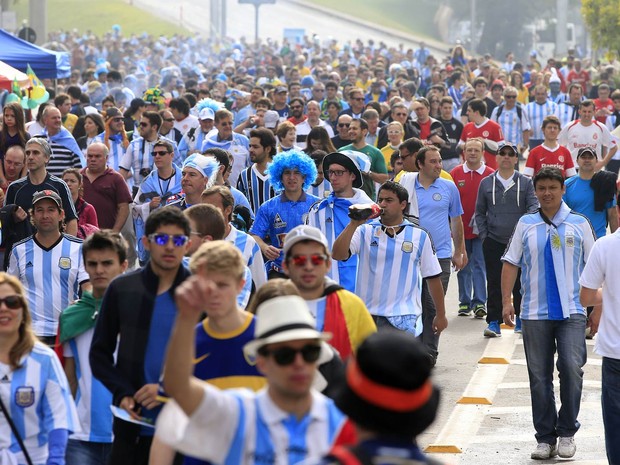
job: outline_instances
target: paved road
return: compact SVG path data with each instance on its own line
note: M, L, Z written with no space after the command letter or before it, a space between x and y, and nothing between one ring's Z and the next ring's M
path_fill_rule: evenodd
M370 37L376 42L382 41L389 45L404 44L406 48L417 46L420 40L425 40L414 34L396 33L386 28L380 28L373 24L317 7L311 6L301 0L277 0L276 4L261 6L260 11L259 37L263 39L270 38L282 40L283 27L305 29L307 35L316 33L322 39L332 38L344 42L361 38L366 42ZM133 0L134 5L162 17L183 25L194 31L198 31L206 36L209 36L209 2L157 0ZM250 5L241 5L235 0L227 0L227 35L235 38L245 36L249 41L253 41L255 26L254 6ZM447 53L448 46L439 42L426 40L432 51L442 56Z
M458 454L442 453L433 455L446 463L463 465L528 464L541 463L530 459L530 454L536 445L533 428L527 371L521 336L510 330L503 330L501 339L488 339L481 336L486 323L471 317L457 317L458 299L456 275L452 274L446 303L449 316L449 328L441 335L440 354L434 376L435 380L442 388L442 401L438 419L419 439L423 447L433 444L458 447L463 452ZM593 353L594 341L587 341L588 361L584 369L584 387L579 418L582 426L576 437L577 453L571 464L606 465L600 400L601 394L601 358ZM490 405L479 404L463 405L455 403L462 397L482 397L490 400ZM483 357L505 357L509 363L504 365L477 363ZM556 371L556 398L559 404L559 394ZM555 463L563 461L559 459L542 463Z

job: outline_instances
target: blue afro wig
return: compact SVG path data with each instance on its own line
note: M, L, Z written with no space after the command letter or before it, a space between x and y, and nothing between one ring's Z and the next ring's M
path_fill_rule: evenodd
M288 150L277 155L273 158L273 162L269 164L267 171L270 177L270 181L276 192L281 192L285 189L282 183L282 176L284 171L294 169L298 170L302 175L304 179L303 190L307 190L316 179L317 175L317 171L316 166L312 158L302 151L298 150Z

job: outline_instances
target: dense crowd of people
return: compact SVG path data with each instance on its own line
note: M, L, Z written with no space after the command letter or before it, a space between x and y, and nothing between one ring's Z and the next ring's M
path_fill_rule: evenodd
M305 38L302 43L210 41L199 37L124 36L117 29L102 37L74 32L56 32L50 37L71 50L72 77L47 88L51 98L32 115L15 102L3 105L0 144L1 229L5 271L0 277L0 464L66 464L329 463L366 463L386 450L413 463L435 463L418 448L415 439L435 418L440 393L430 380L450 313L485 320L484 338L502 337L502 323L523 334L537 443L531 458L574 457L588 333L603 358L603 404L609 463L620 462L620 448L613 439L618 418L619 317L608 303L618 299L611 287L604 258L618 254L617 172L620 167L620 89L616 90L620 62L594 64L570 51L567 57L541 64L533 52L526 63L489 56L470 58L459 44L445 57L434 56L424 43L409 49L361 40L345 44ZM453 270L457 274L459 307L447 309L444 299ZM557 351L562 408L556 413L552 379Z

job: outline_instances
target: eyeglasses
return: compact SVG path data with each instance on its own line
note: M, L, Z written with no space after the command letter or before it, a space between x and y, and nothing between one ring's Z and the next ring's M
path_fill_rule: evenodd
M339 177L343 176L349 170L328 170L327 172L328 178L332 176Z
M517 153L516 155L513 151L501 151L497 153L499 154L497 155L504 156L513 157L517 157Z
M117 122L124 121L124 118L120 117L116 117L111 119L113 120L111 121Z
M9 309L15 310L23 307L23 302L20 296L16 295L12 295L4 298L0 298L0 306L3 304Z
M515 99L518 97L515 95L507 95L503 97L506 99Z
M308 344L299 349L295 349L291 347L283 347L272 350L262 348L258 351L262 356L267 356L271 355L276 363L281 366L291 365L295 360L298 353L302 355L303 360L307 363L313 363L317 361L321 352L321 346L316 344Z
M292 256L290 260L294 266L301 267L305 267L309 260L313 266L319 266L323 264L327 261L327 255L323 254L314 254L310 255L298 255Z
M413 155L413 153L409 153L405 155L401 152L399 152L399 157L402 161L403 160Z
M406 117L409 115L406 113L397 113L394 115L401 117ZM419 109L418 107L415 111L421 110L422 108L421 106Z
M170 152L166 151L154 151L151 153L153 157L162 156L164 156L168 154Z
M141 127L148 127L149 125L149 123L144 122L140 122L139 125Z
M165 246L172 240L174 247L181 247L185 245L189 240L188 236L184 235L171 235L163 233L155 233L148 236L149 241L156 244L160 246Z
M348 123L338 123L338 127L341 128L348 127L346 128L350 127L350 124Z

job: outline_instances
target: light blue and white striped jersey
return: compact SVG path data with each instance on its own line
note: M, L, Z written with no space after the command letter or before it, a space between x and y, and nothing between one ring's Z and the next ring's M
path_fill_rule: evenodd
M366 193L360 189L354 188L354 196L350 198L337 197L333 194L312 206L308 214L307 224L315 227L321 230L325 235L327 239L330 252L335 240L349 223L348 210L349 206L356 204L370 204L374 203ZM328 277L339 283L342 287L351 292L355 292L358 259L354 256L345 261L337 261L332 259L332 264L331 268L327 274Z
M13 372L7 364L0 363L0 397L9 410L12 418L35 465L46 464L48 454L48 433L55 429L65 429L71 432L79 431L80 427L75 406L67 380L61 365L54 352L42 343L36 342L32 351L21 359L21 367ZM12 453L18 464L25 464L26 462L19 445L7 422L1 416L0 427L0 458L7 451Z
M113 400L111 392L97 379L93 377L89 360L89 355L94 329L90 329L70 340L63 345L63 353L65 357L73 357L75 364L75 368L78 385L75 400L78 415L82 431L72 434L71 439L90 442L111 443L113 439L112 427L114 422L110 406Z
M132 172L133 181L136 186L140 185L144 178L139 172L143 169L148 169L149 173L153 168L153 158L152 153L154 144L160 139L164 139L172 144L174 148L173 165L182 166L182 160L175 141L159 135L159 139L150 142L141 137L134 138L128 146L120 162L119 167Z
M558 104L558 113L557 115L560 120L561 128L565 127L569 123L578 119L579 119L578 106L572 105L567 102Z
M329 197L331 193L331 185L327 179L323 179L321 183L316 186L312 184L306 191L306 192L318 197L322 199Z
M262 174L258 169L254 163L252 166L245 169L240 173L236 188L249 200L252 211L258 211L259 207L268 200L274 197L276 194L272 185L271 185L268 173Z
M183 453L204 460L225 465L292 465L304 461L315 463L330 450L342 428L345 418L332 401L316 391L311 391L312 401L309 413L299 420L295 416L284 411L274 404L266 390L255 393L249 390L236 390L222 391L205 383L203 387L205 394L200 405L189 419L175 402L169 402L162 411L157 422L157 436L163 441Z
M547 100L543 105L539 104L536 102L531 102L524 106L524 112L530 124L532 132L531 139L535 139L539 140L544 138L542 131L542 123L545 117L552 115L558 116L558 108L557 104L549 100Z
M408 315L420 315L422 311L421 301L422 283L423 278L441 275L442 271L429 235L425 230L406 220L401 225L403 229L391 238L378 218L358 227L353 235L349 249L351 254L359 256L359 262L356 287L356 294L365 302L370 314L388 317Z
M507 109L503 104L493 109L490 119L498 123L501 127L504 136L504 140L516 145L517 144L523 144L523 132L530 130L530 125L524 111L521 111L521 117L520 119L516 104L512 109ZM503 108L498 118L497 116L499 108Z
M230 231L225 240L234 244L241 252L251 272L252 279L257 290L267 281L264 259L260 248L253 237L246 233L238 230L230 223Z
M200 150L203 154L208 148L221 148L229 152L233 157L233 164L228 181L232 186L236 186L241 171L250 165L249 150L249 139L245 136L241 134L233 133L231 140L218 140L218 135L216 132L212 137L208 137L204 142Z
M81 252L82 240L66 234L62 234L60 239L52 248L48 249L41 247L33 236L16 243L11 252L9 263L8 273L18 278L24 286L27 296L32 319L33 330L37 336L56 336L58 328L58 321L60 313L78 298L79 285L89 280L89 276L85 271Z
M615 128L616 130L616 127L620 126L620 116L615 113L614 113L606 117L606 119L605 124L611 133Z
M527 320L546 320L549 316L547 297L545 269L545 248L547 237L551 234L551 247L560 252L553 255L553 263L556 273L556 279L562 303L562 308L565 319L570 314L586 314L579 300L579 279L595 240L595 234L589 221L585 216L572 212L563 201L560 209L551 221L555 227L546 223L538 212L522 216L516 226L502 260L521 268L521 280L523 296L520 318Z

